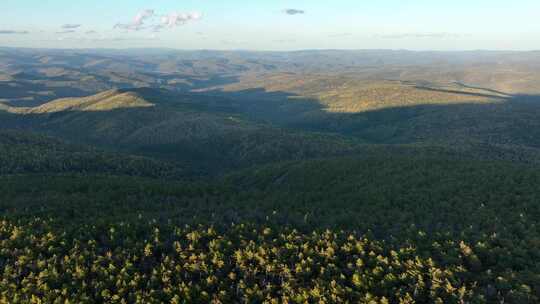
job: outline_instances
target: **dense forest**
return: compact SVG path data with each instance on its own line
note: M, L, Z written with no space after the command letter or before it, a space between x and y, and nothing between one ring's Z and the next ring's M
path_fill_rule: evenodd
M504 301L510 303L535 303L539 300L540 242L537 220L540 216L537 200L540 195L540 171L520 164L488 161L484 162L409 156L396 156L289 162L250 169L212 180L187 182L150 178L72 173L56 175L14 175L1 177L0 192L2 217L0 262L3 266L2 295L5 303L61 303L65 300L84 303L240 302L341 303L488 303Z
M403 303L540 303L540 149L537 53L412 53L404 51L200 52L178 52L171 50L92 51L0 50L0 303Z

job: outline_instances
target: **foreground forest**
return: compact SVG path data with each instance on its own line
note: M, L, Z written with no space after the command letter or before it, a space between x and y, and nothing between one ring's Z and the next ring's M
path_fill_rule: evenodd
M539 216L540 176L538 169L510 163L396 157L391 159L372 157L285 163L233 174L214 181L200 182L165 181L137 177L93 175L19 175L2 177L0 189L2 214L0 260L3 266L1 286L3 301L7 303L49 302L62 303L66 299L79 303L112 302L144 303L268 302L275 301L340 303L344 302L389 303L487 303L505 301L509 303L535 303L539 300L540 246Z
M540 152L538 88L535 53L470 53L348 52L320 51L289 53L134 51L43 51L0 49L0 292L1 303L540 303ZM511 81L520 74L524 81Z

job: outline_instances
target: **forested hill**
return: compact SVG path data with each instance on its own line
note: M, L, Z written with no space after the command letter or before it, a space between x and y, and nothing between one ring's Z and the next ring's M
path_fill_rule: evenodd
M99 149L79 144L74 144L50 137L22 131L12 131L0 130L0 175L37 173L42 174L68 174L72 173L89 174L128 175L138 176L172 178L187 178L188 172L177 165L139 156L132 156L104 151Z
M426 303L540 303L540 90L538 53L360 51L240 52L150 50L56 51L0 49L0 303L30 303Z

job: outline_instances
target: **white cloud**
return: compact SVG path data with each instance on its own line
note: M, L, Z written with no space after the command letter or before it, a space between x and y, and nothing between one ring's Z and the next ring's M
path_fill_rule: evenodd
M178 12L174 12L167 15L162 16L161 19L161 25L164 26L169 27L173 27L180 26L192 21L197 21L201 19L202 18L202 14L198 12L182 13Z
M147 9L140 12L136 15L131 23L124 24L120 23L115 25L113 28L134 31L136 31L148 29L154 32L157 32L163 28L171 28L183 25L189 22L200 20L202 18L202 14L198 12L183 13L179 12L174 12L163 15L157 15L153 9ZM155 20L155 17L159 17L159 20Z
M135 17L133 21L133 24L140 26L141 26L144 24L145 20L152 18L154 15L154 10L150 9L146 9L138 13Z
M134 17L132 22L125 24L119 23L114 26L114 28L122 29L127 30L132 30L136 31L144 29L145 22L149 19L153 18L155 14L154 10L150 9L146 9L140 12Z

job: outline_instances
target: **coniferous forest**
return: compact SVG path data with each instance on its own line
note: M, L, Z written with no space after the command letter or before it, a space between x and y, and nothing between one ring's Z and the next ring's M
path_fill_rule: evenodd
M535 72L521 66L515 54L439 54L343 51L339 57L331 51L290 53L180 52L158 50L151 54L108 51L66 52L0 49L0 127L0 303L395 303L540 303L540 150L539 132L540 104L536 95L504 82L493 84L485 74L468 70L470 60L494 73L512 66L520 75L527 74L528 88L533 91ZM478 85L467 85L455 76L470 72ZM495 55L501 66L492 67L484 63ZM389 78L399 69L407 70L396 81ZM535 62L535 57L525 52L522 61ZM373 71L379 60L391 62ZM323 63L334 66L321 72ZM291 57L298 63L294 66L287 64ZM67 68L80 65L77 73ZM129 68L117 65L128 61Z

